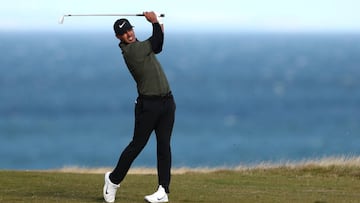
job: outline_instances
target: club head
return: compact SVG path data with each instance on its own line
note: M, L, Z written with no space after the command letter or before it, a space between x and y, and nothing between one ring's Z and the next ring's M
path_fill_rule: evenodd
M59 24L63 24L65 16L64 14L62 17L61 15L61 18L59 20Z

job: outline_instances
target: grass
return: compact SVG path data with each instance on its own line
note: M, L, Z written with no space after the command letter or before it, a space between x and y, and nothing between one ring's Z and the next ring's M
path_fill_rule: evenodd
M298 202L325 203L336 202L360 202L360 158L354 157L350 158L323 159L298 163L268 164L263 164L253 167L240 167L229 169L175 169L172 178L170 203L185 202L227 203L250 202ZM102 202L103 170L93 171L89 170L70 169L63 171L0 171L0 202L59 202L63 203L96 202ZM154 170L133 170L125 179L118 193L116 202L120 203L143 202L143 197L156 189L157 178Z

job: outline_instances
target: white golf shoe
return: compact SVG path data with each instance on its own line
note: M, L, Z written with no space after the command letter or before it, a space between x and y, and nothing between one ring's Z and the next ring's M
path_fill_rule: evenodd
M117 190L120 186L120 185L121 184L117 185L113 183L112 183L109 177L109 176L111 172L107 172L105 175L105 182L104 186L103 191L104 200L108 203L113 203L115 200L115 198Z
M152 203L165 203L169 201L168 198L168 197L167 193L166 193L164 188L160 185L157 191L151 195L144 196L146 197L144 198L147 202Z

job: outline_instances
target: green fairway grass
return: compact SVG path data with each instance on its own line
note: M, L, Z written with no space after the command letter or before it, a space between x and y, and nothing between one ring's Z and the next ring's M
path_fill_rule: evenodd
M309 164L298 166L257 167L245 169L192 170L175 173L172 177L171 192L169 196L171 203L189 202L224 203L257 202L304 202L319 203L360 202L360 170L359 163L351 165L333 164L324 165ZM96 202L104 202L102 196L103 174L47 171L0 171L0 202L59 202L63 203ZM124 181L118 191L116 202L121 203L144 202L143 197L154 192L157 186L157 176L153 173L145 173L141 174L129 174Z

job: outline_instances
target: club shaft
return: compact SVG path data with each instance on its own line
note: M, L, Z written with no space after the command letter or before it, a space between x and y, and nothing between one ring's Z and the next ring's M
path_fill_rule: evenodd
M63 15L59 20L59 24L63 24L64 20L65 17L80 16L144 16L144 14L66 14L68 15ZM157 17L165 17L165 14L161 14Z
M63 16L66 16L64 17L77 16L144 16L144 14L68 14ZM163 14L158 15L161 17L165 17L165 15Z

